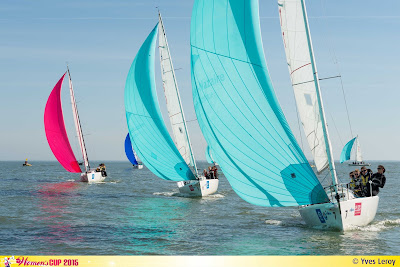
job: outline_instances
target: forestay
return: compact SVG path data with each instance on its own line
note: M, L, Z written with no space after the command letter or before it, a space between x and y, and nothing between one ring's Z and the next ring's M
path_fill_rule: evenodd
M161 17L159 12L159 48L162 78L167 107L172 130L176 146L186 163L195 168L195 160L192 151L188 132L180 98L178 87L172 62L165 31Z
M257 0L218 0L212 1L196 0L193 9L191 27L191 49L192 81L195 110L200 127L207 142L213 150L213 156L220 166L235 192L242 198L251 203L264 206L292 206L328 202L327 196L296 141L280 108L273 89L265 61L261 38Z
M313 71L311 63L311 57L309 45L307 39L306 27L303 14L303 10L301 0L278 0L281 29L285 51L290 75L298 110L305 134L314 159L315 165L318 171L321 172L328 167L328 160L319 109ZM315 77L318 77L317 72Z
M158 23L147 38L139 50L132 64L126 81L124 98L127 122L133 148L146 166L155 174L162 179L177 181L196 179L195 177L182 157L176 147L168 132L161 115L156 91L154 70L155 48Z
M342 152L341 153L340 159L340 163L342 163L350 159L352 148L354 143L357 138L356 136L355 138L351 139L343 148Z
M54 155L62 166L69 172L78 173L82 172L73 152L67 136L63 115L61 100L61 91L63 80L66 74L66 72L57 83L53 89L48 99L45 107L44 118L44 122L46 137L50 147Z

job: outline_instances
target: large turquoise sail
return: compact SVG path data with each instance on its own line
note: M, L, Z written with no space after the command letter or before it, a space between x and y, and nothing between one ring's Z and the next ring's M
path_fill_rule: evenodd
M352 139L343 147L343 149L341 153L340 159L340 163L342 163L350 159L351 153L352 148L355 141L357 137L356 137Z
M207 142L213 150L213 157L220 166L235 192L245 200L256 205L269 206L292 206L329 202L326 194L295 139L283 114L274 92L265 61L261 38L257 0L195 0L191 24L191 63L193 96L196 113L200 127Z
M148 168L159 177L166 180L180 181L185 180L192 180L196 178L183 159L170 136L162 118L159 106L155 84L154 63L156 38L157 34L157 24L144 42L137 54L130 68L126 82L125 89L125 106L127 122L132 144L137 154L146 166Z
M205 156L206 156L206 160L209 164L213 164L214 163L213 159L211 155L211 150L209 146L206 147Z

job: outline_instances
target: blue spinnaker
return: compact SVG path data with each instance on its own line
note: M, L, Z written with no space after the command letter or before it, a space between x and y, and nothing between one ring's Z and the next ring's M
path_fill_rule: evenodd
M342 163L350 159L351 153L352 148L355 141L357 137L356 137L352 139L343 147L343 149L341 153L340 159L340 163Z
M207 146L205 153L207 162L210 164L213 164L214 163L213 159L211 155L211 151L209 146Z
M155 48L157 32L157 24L144 42L137 54L130 68L126 82L124 98L127 122L132 145L138 156L143 162L154 174L163 179L177 181L196 179L194 175L185 162L176 147L168 132L161 115L157 95L155 84L154 64L155 56Z
M199 124L207 143L212 147L213 157L220 166L235 192L245 200L256 205L269 206L293 206L329 202L326 194L294 137L279 105L274 92L265 61L261 38L257 0L196 0L193 8L191 26L191 58L192 84L195 109Z
M138 163L133 151L132 146L132 144L130 138L129 133L128 133L125 140L125 152L128 159L133 165L138 165Z

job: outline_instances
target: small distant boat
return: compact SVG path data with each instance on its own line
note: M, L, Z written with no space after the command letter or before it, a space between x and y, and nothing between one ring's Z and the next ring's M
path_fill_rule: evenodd
M138 160L137 156L132 147L132 143L131 142L129 133L128 133L125 140L125 152L128 159L132 164L134 169L142 169L143 167L143 163L138 161Z
M352 166L371 166L371 164L363 161L360 145L359 138L357 135L356 137L350 140L343 148L340 159L340 163L342 163L350 159L351 155L351 151L354 151L354 160L350 163L347 165Z
M67 68L67 72L62 76L53 89L47 101L44 114L44 122L46 137L49 145L54 155L59 162L68 172L81 173L81 181L91 183L103 181L106 177L105 167L103 163L98 169L90 169L90 167L79 117L71 78L68 66ZM71 147L66 130L64 121L61 100L61 91L64 78L68 72L70 93L74 122L85 167L85 171L83 173L82 171Z
M29 162L28 164L28 160L27 158L23 164L23 166L32 166Z
M129 71L125 87L125 108L128 127L134 149L149 170L162 179L176 181L180 192L184 195L191 197L203 196L215 193L218 187L218 179L208 179L198 173L191 145L176 80L165 32L160 13L159 14L159 22L148 36L137 53ZM159 45L161 72L168 112L174 139L172 139L167 129L161 114L155 84L154 64L157 33L159 29Z

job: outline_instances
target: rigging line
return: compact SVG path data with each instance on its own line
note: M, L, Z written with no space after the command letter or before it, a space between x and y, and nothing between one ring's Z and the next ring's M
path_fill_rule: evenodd
M337 128L333 117L331 113L330 114L331 118L334 126L338 134L339 139L342 145L343 148L344 144L342 140L339 132Z
M351 124L350 119L347 102L344 89L342 77L339 64L338 63L338 62L335 51L331 45L333 40L332 40L328 43L331 44L327 46L331 52L332 54L332 60L334 65L336 65L338 76L336 77L339 77L344 101L346 110L347 117L349 125L351 136L352 139L353 137L353 133ZM322 13L323 17L326 18L326 3L323 1L321 1L321 5ZM325 26L324 28L326 29L329 28Z

